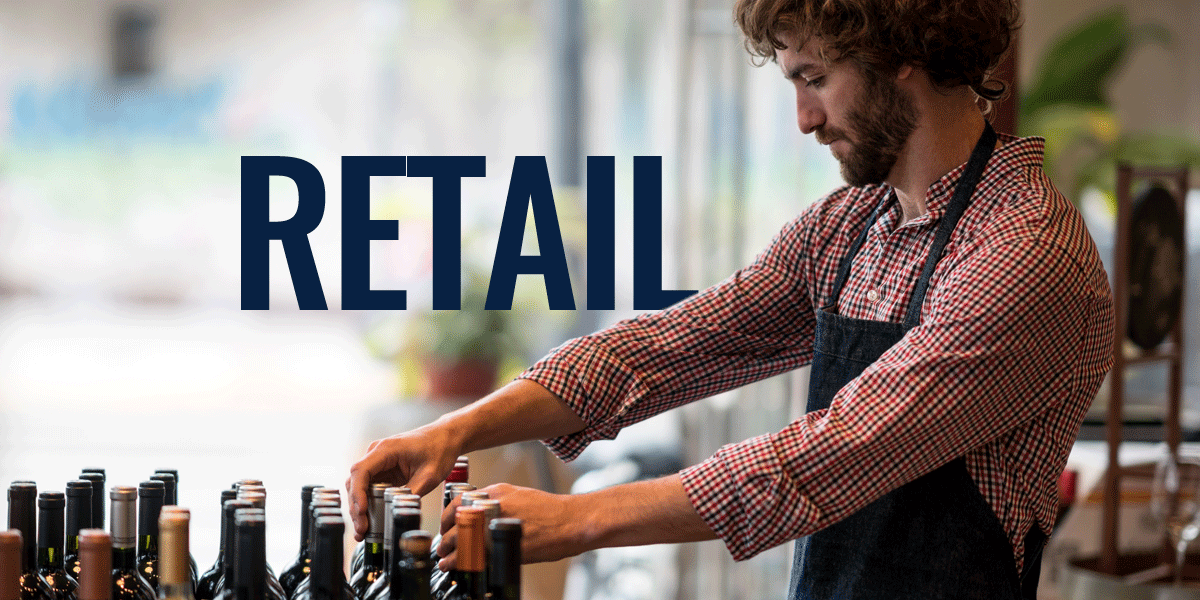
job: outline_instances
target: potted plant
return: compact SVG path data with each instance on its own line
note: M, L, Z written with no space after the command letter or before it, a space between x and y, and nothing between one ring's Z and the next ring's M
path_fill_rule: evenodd
M488 288L479 273L469 273L464 283L463 299L460 310L431 310L418 314L406 326L405 354L414 361L424 383L421 395L431 399L479 397L493 391L503 365L521 359L526 349L521 337L523 312L518 309L506 310L488 310L484 308Z
M1106 197L1111 214L1116 214L1115 167L1118 162L1173 167L1185 164L1192 166L1200 165L1200 143L1183 135L1158 133L1130 133L1122 132L1108 97L1108 89L1114 76L1123 65L1134 48L1150 42L1166 45L1171 43L1170 32L1159 24L1130 24L1124 5L1099 12L1075 27L1059 35L1043 55L1032 82L1020 99L1018 127L1022 136L1042 136L1046 139L1045 169L1070 200L1078 204L1084 190L1090 188L1098 190Z

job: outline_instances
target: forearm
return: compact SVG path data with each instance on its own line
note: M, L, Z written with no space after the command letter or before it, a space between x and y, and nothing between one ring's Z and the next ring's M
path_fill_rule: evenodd
M629 483L585 494L573 495L556 494L504 484L491 485L484 489L492 498L500 501L502 516L521 518L524 522L522 549L524 562L543 562L557 560L599 548L699 541L716 539L716 535L694 510L678 474L654 480ZM456 544L453 516L458 501L443 513L442 523L443 539L438 553L446 558L439 565L446 570L454 568L456 561L453 551Z
M571 497L579 517L581 550L591 550L596 548L716 540L716 535L695 510L684 489L679 474L657 479L634 482Z
M586 424L566 403L537 383L522 379L512 382L468 406L443 416L438 423L451 433L459 449L463 453L529 440L538 440L566 435L582 430Z

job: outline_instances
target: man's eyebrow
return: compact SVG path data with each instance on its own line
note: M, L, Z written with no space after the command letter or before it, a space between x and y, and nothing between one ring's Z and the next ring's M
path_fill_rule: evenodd
M805 62L796 65L784 73L785 78L790 81L792 81L805 76L808 72L821 68L819 64Z

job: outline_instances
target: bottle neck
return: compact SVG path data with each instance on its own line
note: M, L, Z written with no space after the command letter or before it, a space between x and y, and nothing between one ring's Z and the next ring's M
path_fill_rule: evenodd
M235 571L235 562L236 550L234 547L235 541L235 537L232 526L226 522L226 530L225 540L223 544L223 575L225 588L229 590L234 590L233 583L236 576Z
M79 550L79 531L84 528L90 527L91 517L91 508L90 497L68 496L67 502L65 523L66 527L65 553L68 557L77 555Z
M365 546L363 558L363 563L366 568L378 570L384 569L386 565L385 560L385 545L380 542L367 542Z
M228 526L225 518L223 516L220 521L220 527L218 553L215 562L216 567L224 566L225 560L226 547L229 542L229 535Z
M163 496L145 496L140 499L139 506L138 541L139 555L143 556L151 554L157 556L159 532L158 521L163 503Z
M61 506L57 509L42 509L39 515L37 560L38 568L42 570L51 569L61 569L63 564L62 555L64 544L63 513Z
M309 548L311 544L311 496L302 498L301 516L300 525L300 546L299 555L301 559L309 558Z
M136 569L136 560L137 556L135 547L118 547L114 546L113 553L112 568L115 570L131 570Z
M194 600L194 590L190 580L178 583L164 583L160 581L158 588L157 596L158 600Z
M138 543L138 556L141 558L158 558L159 550L158 535L140 535Z
M36 496L16 497L10 489L9 496L9 513L8 528L21 531L22 541L20 556L22 573L33 571L37 564L37 553L36 504Z
M487 591L487 580L486 573L482 571L458 571L455 580L463 593L457 597L466 600L485 600Z
M521 585L521 558L518 547L515 552L506 542L493 543L491 558L488 567L489 593L496 597L506 600L512 600L519 598Z
M233 597L237 600L264 600L266 580L265 541L262 535L263 530L259 528L255 530L245 530L239 529L237 555L237 559L231 562L236 563L235 577L232 588L235 592Z
M342 545L342 541L339 536L325 535L316 544L313 558L310 587L313 598L337 599L342 597L342 591L346 584L343 568L344 552Z
M390 600L431 600L431 581L433 562L426 557L409 557L397 562L397 568L390 587Z

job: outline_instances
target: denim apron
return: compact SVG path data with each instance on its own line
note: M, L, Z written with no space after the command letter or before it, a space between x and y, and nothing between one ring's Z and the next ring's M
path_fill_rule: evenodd
M1017 572L1008 535L967 470L964 457L959 458L891 492L843 520L796 541L790 587L792 600L854 600L943 599L1034 600L1045 536L1036 525L1025 539L1024 572ZM853 319L837 314L837 302L854 258L887 201L879 203L841 264L828 306L818 310L807 411L827 409L836 393L917 325L931 275L992 154L997 136L988 123L959 181L937 231L903 323Z

